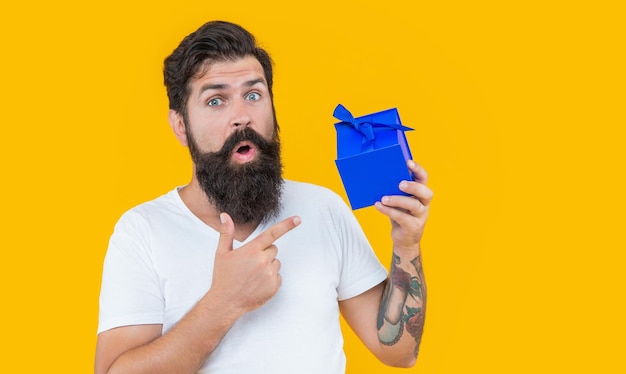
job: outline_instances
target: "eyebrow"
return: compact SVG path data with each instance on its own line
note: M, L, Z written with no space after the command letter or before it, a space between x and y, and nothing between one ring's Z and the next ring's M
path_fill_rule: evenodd
M199 94L201 94L205 91L210 90L221 90L225 89L229 86L225 84L204 84L200 89ZM244 82L244 86L249 87L251 87L259 83L265 84L265 79L261 78L257 78L259 79L255 79Z

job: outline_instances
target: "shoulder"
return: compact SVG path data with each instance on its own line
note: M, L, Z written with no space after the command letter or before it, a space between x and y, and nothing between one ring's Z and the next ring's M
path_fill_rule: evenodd
M128 212L133 212L142 215L146 215L158 213L164 211L171 210L175 210L179 208L179 203L180 198L178 194L178 187L158 197L148 201L142 203L135 206L131 208Z
M181 214L181 210L179 201L180 199L176 188L158 197L134 206L123 213L116 224L116 228L123 226L147 226L150 222L163 217L168 217L175 213Z

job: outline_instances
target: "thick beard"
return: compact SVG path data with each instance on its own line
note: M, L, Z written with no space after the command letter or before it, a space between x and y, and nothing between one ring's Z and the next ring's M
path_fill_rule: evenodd
M282 167L278 134L270 141L265 139L255 131L246 127L242 130L235 131L226 141L220 151L204 153L200 152L191 132L187 131L188 144L192 159L195 163L197 180L211 203L216 207L218 211L228 213L236 224L255 222L263 223L277 216L281 208L281 196L283 183L282 174ZM232 153L236 151L235 147L242 141L250 141L257 149L256 159L240 165L232 162Z

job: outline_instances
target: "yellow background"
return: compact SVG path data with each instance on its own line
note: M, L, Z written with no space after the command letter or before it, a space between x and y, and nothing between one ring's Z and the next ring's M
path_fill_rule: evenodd
M624 13L614 1L358 1L271 2L257 1L217 2L196 1L146 2L92 1L7 1L0 6L2 135L0 142L2 223L0 272L2 372L49 372L84 373L92 371L102 261L112 227L123 211L189 181L190 165L186 149L177 144L167 124L167 103L161 75L162 61L183 37L211 18L239 22L253 32L275 58L275 98L284 146L286 177L325 185L345 196L334 163L334 107L341 102L357 116L397 106L403 123L416 129L407 135L415 158L427 168L435 197L423 244L429 299L426 328L416 371L423 373L624 373L624 359L624 208ZM383 263L389 263L388 222L370 208L356 212ZM404 373L378 364L350 332L345 332L349 372Z

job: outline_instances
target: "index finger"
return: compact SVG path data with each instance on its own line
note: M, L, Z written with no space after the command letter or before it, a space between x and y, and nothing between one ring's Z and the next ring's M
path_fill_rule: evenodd
M301 223L301 218L297 216L293 216L278 223L266 230L257 237L250 242L250 244L254 243L254 245L259 247L260 250L264 250L271 245L278 239L291 230L296 227Z

